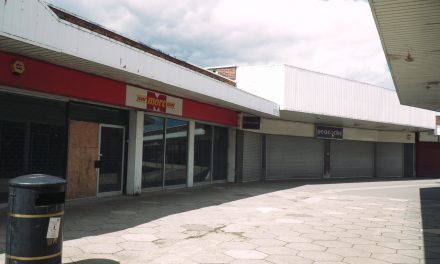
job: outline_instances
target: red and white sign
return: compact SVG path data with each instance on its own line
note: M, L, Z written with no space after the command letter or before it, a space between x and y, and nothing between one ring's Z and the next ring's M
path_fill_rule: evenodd
M159 93L127 85L126 90L126 106L129 106L155 112L170 114L180 116L182 116L182 109L183 101L182 99Z

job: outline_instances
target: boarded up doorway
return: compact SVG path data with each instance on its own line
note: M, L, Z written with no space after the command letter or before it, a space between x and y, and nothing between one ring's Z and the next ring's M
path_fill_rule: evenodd
M99 125L100 124L80 121L70 121L69 130L68 158L67 171L67 199L73 199L91 197L96 197L97 193L97 171L95 167L95 161L98 160L99 142Z

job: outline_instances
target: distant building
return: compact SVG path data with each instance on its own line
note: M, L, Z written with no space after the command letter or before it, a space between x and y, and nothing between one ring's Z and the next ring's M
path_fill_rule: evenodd
M280 118L261 118L261 126L257 129L244 129L239 131L237 147L238 151L237 166L238 176L245 181L260 179L312 178L381 177L415 177L415 151L416 133L420 131L432 131L435 126L435 112L415 108L401 105L395 91L368 84L319 73L287 65L258 65L254 66L231 66L210 68L210 70L226 77L233 76L238 88L275 102L280 106Z

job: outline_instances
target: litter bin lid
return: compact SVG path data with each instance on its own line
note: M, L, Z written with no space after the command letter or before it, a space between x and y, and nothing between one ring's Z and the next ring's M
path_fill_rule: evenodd
M54 186L62 185L66 184L66 181L62 178L44 174L28 174L30 175L25 175L14 178L9 181L9 186L14 186L30 188L34 187L36 188Z

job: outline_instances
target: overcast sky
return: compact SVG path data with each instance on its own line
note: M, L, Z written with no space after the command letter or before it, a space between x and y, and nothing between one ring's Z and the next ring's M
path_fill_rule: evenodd
M163 51L178 58L202 67L231 65L288 64L307 69L370 83L389 88L394 88L368 1L338 0L163 0L48 0L55 5L131 38Z

